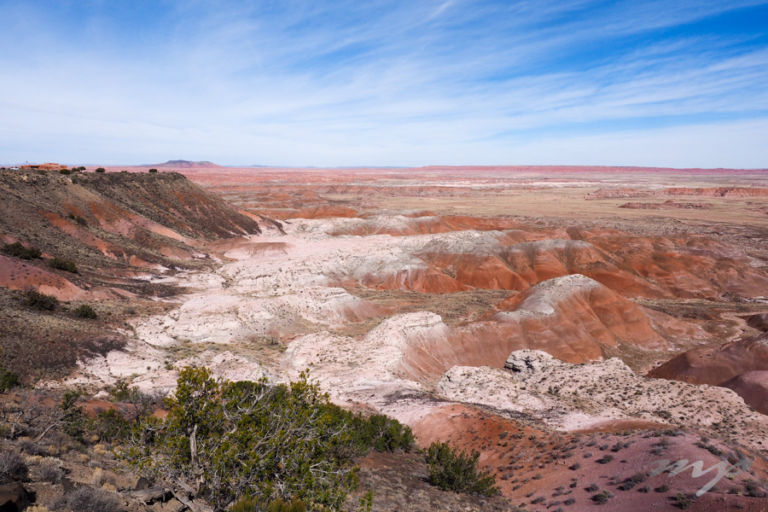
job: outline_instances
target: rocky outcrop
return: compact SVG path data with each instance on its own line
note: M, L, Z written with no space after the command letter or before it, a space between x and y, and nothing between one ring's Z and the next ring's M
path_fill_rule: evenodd
M504 364L504 369L508 370L514 373L526 374L535 374L545 370L550 367L560 364L553 356L545 352L538 350L533 350L525 349L512 352Z
M127 210L135 216L142 217L185 236L196 238L204 237L209 239L259 233L260 229L257 222L237 211L220 198L207 192L187 179L181 174L164 172L155 174L143 173L88 173L75 178L73 183L101 196L93 205L89 205L88 210L99 211L99 207L106 208L102 215L108 219L112 212L119 215L122 210Z
M34 496L19 482L12 482L0 484L0 510L12 512L22 511L28 507L34 500Z
M681 426L691 426L721 434L733 429L740 441L760 450L768 431L768 418L751 410L736 393L726 388L676 382L639 376L617 358L582 364L571 364L556 360L541 352L524 351L511 354L508 360L513 368L525 367L524 371L483 367L455 366L445 373L435 389L440 396L451 401L483 405L509 414L535 418L552 427L564 430L580 430L603 424L608 421L629 420L670 423Z

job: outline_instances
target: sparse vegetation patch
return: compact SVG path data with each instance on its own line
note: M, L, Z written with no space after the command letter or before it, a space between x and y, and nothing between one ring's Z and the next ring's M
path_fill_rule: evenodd
M77 223L78 224L82 226L86 226L87 224L86 220L81 216L70 213L67 218L69 218L76 221Z
M73 261L64 259L59 257L56 257L49 261L49 266L53 268L66 271L72 273L79 273L76 265Z
M77 317L87 319L96 319L98 316L96 312L93 307L87 304L82 304L76 308L74 312Z
M49 311L53 311L58 305L58 299L54 296L41 293L32 288L28 288L24 293L24 301L26 305L40 310Z
M3 253L9 256L15 257L26 260L37 259L41 257L41 251L34 247L27 247L18 242L15 242L11 244L4 244L2 250Z
M14 387L18 386L20 382L18 377L19 376L1 366L0 367L0 393L4 392Z
M500 493L496 486L495 477L488 471L478 471L477 462L480 454L476 451L470 454L455 450L446 443L435 442L431 444L426 453L426 460L429 466L429 478L431 483L444 490L490 496Z
M120 512L124 510L116 497L112 494L102 490L85 486L81 486L70 493L61 500L56 503L56 509L59 510L65 507L72 511L93 512Z

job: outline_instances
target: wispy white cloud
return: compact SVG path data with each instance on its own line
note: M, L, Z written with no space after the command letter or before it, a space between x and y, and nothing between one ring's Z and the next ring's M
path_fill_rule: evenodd
M109 10L51 11L26 4L0 3L0 18L12 20L0 53L0 66L13 80L0 80L0 161L43 159L136 163L175 157L213 159L221 162L319 165L465 163L602 163L706 166L705 155L716 165L768 166L768 131L752 134L747 130L765 126L768 115L768 54L766 30L673 29L761 2L608 2L485 2L439 1L412 3L349 2L230 3L178 2L152 19L153 12L138 13L130 25L122 25ZM698 136L715 140L704 152L685 142ZM550 162L553 146L572 161ZM675 152L669 136L681 140ZM738 126L739 140L730 136Z

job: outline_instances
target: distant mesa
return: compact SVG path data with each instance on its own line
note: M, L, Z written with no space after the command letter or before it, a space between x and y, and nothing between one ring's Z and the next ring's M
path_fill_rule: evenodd
M213 168L222 167L210 161L199 161L177 160L170 160L166 162L158 164L152 164L151 167L166 168Z

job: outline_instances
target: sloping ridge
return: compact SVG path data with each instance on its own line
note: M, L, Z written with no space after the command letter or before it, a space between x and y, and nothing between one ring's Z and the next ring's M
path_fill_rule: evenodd
M53 271L61 275L60 281L72 281L78 286L87 288L110 277L123 276L130 267L172 266L203 256L204 240L260 233L258 223L228 206L223 200L205 191L178 173L82 173L66 176L56 173L33 171L2 171L0 175L0 240L6 243L18 241L41 250L45 258L58 257L74 261L82 272L78 275ZM41 260L31 260L23 272L5 272L0 286L18 289L28 286L49 285L51 269ZM19 281L21 274L28 276L42 275L47 283ZM75 288L65 293L66 297L77 295Z
M517 322L537 332L537 336L554 340L577 337L586 340L591 339L601 344L615 346L619 340L645 347L661 348L665 343L653 328L648 318L639 306L589 277L579 274L573 274L544 281L522 294L510 297L498 305L503 311L495 317L506 322Z
M673 238L637 236L616 230L596 229L514 228L512 221L505 219L481 219L473 225L461 217L413 217L377 215L363 219L352 219L330 224L327 232L332 236L353 234L357 236L379 234L411 236L443 234L446 238L435 238L412 254L422 260L419 265L397 272L371 274L359 283L369 288L410 290L428 293L447 293L475 289L502 289L522 291L547 279L576 273L585 275L628 297L658 298L704 298L718 301L733 295L761 298L768 287L768 277L742 249L702 236L690 236Z
M236 211L223 200L207 192L178 173L105 173L81 175L76 178L78 184L96 192L114 204L119 205L146 218L173 229L184 235L197 238L202 236L209 239L260 232L258 224L250 218Z
M648 376L699 384L709 384L730 388L740 395L746 403L764 414L768 414L768 334L765 333L749 339L733 341L718 347L703 347L690 350L670 360L650 372Z
M677 380L694 384L701 384L720 385L748 371L768 371L768 334L763 334L749 339L730 342L718 347L705 347L695 348L677 356L650 372L648 376Z
M724 383L723 386L733 390L743 398L745 402L759 412L768 415L768 371L748 371Z
M428 247L423 256L435 266L452 275L464 286L483 288L516 290L521 291L548 279L577 273L586 275L614 289L619 289L628 294L646 296L664 296L664 291L653 286L634 273L617 267L605 253L587 241L564 239L549 239L524 241L484 252L430 252ZM503 238L511 238L505 232Z
M543 350L564 361L576 363L602 359L606 348L614 349L625 343L640 349L657 350L669 348L669 344L657 331L642 308L586 276L575 274L547 280L499 304L500 311L489 321L456 328L450 333L409 340L404 349L402 369L405 374L417 380L435 378L454 365L502 367L511 351L526 348Z

